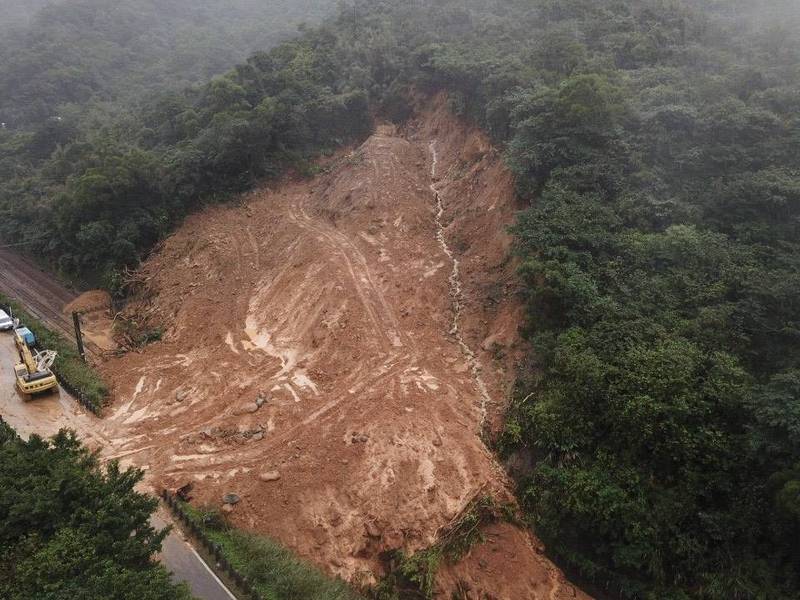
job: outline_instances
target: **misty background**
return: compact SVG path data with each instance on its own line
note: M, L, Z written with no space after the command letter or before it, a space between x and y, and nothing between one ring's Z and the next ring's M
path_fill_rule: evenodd
M33 1L1 0L0 9L0 121L16 129L53 116L79 120L87 104L106 104L105 110L113 110L109 103L134 100L149 92L174 90L205 81L242 61L253 52L266 49L297 34L297 26L303 23L314 24L333 9L333 0L279 0L264 2L253 0L131 0L116 2L105 0L65 0Z
M46 4L0 0L0 233L0 241L34 256L51 271L84 287L101 286L122 298L129 292L124 277L188 216L290 173L311 177L320 170L316 158L365 139L378 119L403 123L415 109L414 98L446 91L450 112L489 135L515 180L520 209L513 231L528 353L521 362L497 452L532 457L517 481L521 509L558 563L614 598L688 600L796 600L800 580L800 245L800 1L786 0L398 0L391 2L229 2L68 0ZM417 582L431 575L411 570ZM453 247L469 247L466 234Z

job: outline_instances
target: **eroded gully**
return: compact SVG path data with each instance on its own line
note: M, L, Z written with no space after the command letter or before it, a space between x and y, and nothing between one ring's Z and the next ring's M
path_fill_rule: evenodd
M482 376L482 366L476 354L464 340L461 329L461 319L464 303L459 261L448 245L443 221L444 211L444 204L438 185L440 181L438 177L438 157L435 140L430 142L429 149L432 157L431 172L431 183L430 188L434 196L436 206L435 223L437 240L445 254L452 263L452 269L449 278L449 291L453 316L451 323L450 333L458 344L468 362L472 376L480 397L480 422L479 431L483 432L487 413L487 409L491 399Z

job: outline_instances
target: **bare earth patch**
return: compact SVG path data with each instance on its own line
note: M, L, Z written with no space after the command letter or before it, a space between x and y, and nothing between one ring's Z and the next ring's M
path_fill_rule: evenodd
M444 98L438 98L402 133L384 125L360 147L335 159L322 176L253 192L236 205L210 209L190 218L142 268L143 296L130 310L166 326L164 340L104 364L116 396L105 427L115 431L112 454L147 468L152 485L176 487L192 482L196 503L221 505L223 493L233 492L242 498L230 514L235 525L273 536L331 572L355 581L369 581L381 573L380 552L400 548L410 553L434 543L437 530L455 518L478 492L508 499L509 481L482 439L482 431L496 431L520 350L517 331L521 313L506 229L516 209L511 178L484 137L447 114ZM509 525L497 525L461 564L443 569L439 582L443 598L461 581L467 581L476 598L484 591L496 598L584 598L543 555L530 534ZM517 558L494 560L493 546Z

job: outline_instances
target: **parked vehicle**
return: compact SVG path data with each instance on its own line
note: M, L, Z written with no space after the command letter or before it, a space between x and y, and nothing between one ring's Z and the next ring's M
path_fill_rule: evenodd
M6 331L12 329L14 325L13 319L4 311L0 308L0 331Z

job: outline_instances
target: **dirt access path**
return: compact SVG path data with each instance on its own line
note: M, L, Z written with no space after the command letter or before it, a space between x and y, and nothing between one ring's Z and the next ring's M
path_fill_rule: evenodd
M77 294L55 281L52 275L44 271L28 259L6 249L0 248L0 292L23 303L28 311L52 329L70 338L75 337L71 322L61 309L76 298Z
M116 431L115 454L149 469L152 483L176 488L191 482L196 503L220 506L223 494L233 492L243 500L227 510L236 525L273 536L333 573L354 581L372 581L381 571L380 553L395 548L413 552L433 544L440 529L457 517L477 494L490 494L502 501L511 498L505 473L482 441L482 433L496 428L520 349L516 334L521 314L506 230L515 210L511 178L484 137L450 117L440 96L403 132L384 125L359 148L330 160L314 180L286 181L275 189L262 189L243 198L238 206L212 208L190 218L141 269L142 296L130 312L167 327L163 341L105 364L117 397L106 426ZM543 556L535 538L509 525L497 525L461 564L443 569L438 582L442 598L458 585L466 585L475 598L583 598Z
M71 340L76 339L71 314L72 310L82 311L86 309L93 309L103 304L110 306L110 299L105 292L89 292L80 296L54 279L53 275L43 270L30 260L8 249L0 248L0 292L24 305L27 311L52 330ZM83 329L85 350L92 360L99 360L105 350L111 350L114 346L108 335L111 323L110 310L94 311L81 317Z

